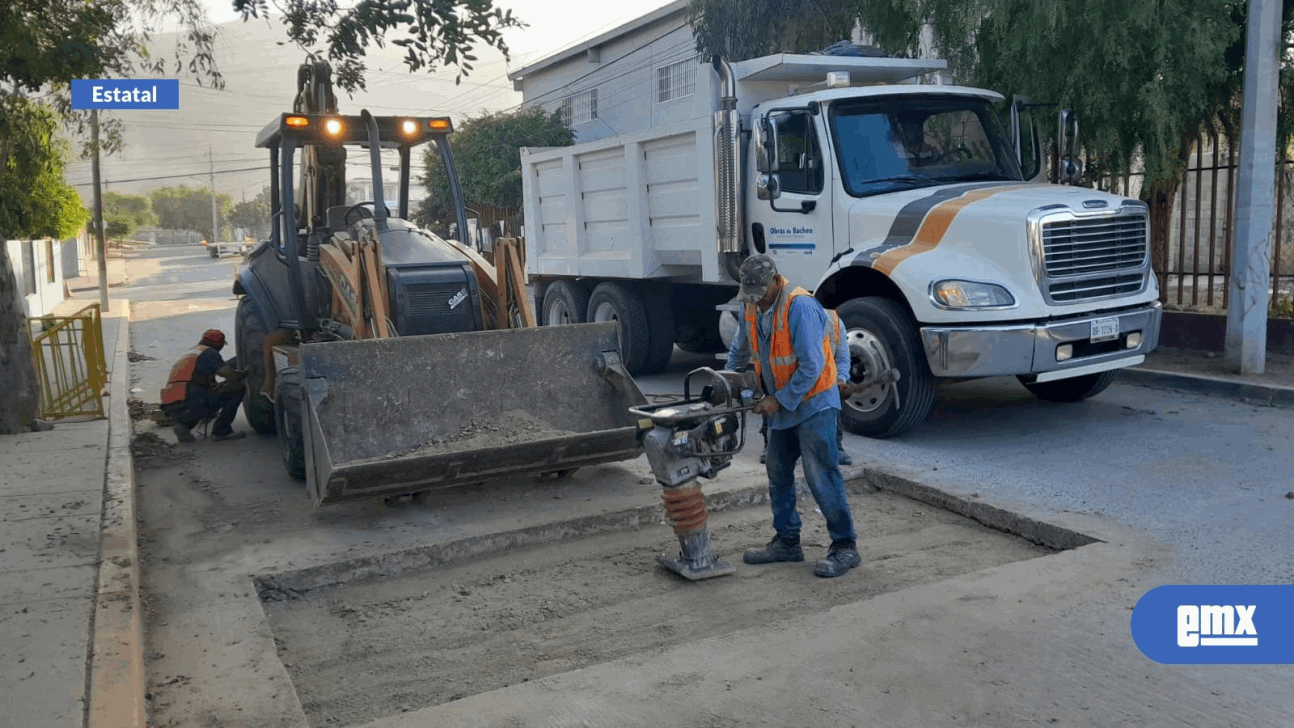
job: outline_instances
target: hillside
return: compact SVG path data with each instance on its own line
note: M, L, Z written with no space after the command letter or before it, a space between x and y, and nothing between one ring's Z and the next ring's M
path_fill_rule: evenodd
M305 57L295 46L278 44L286 37L278 20L221 23L216 59L227 85L223 91L201 88L192 77L181 73L180 110L110 111L126 123L125 152L104 159L101 166L107 190L141 195L159 187L183 184L206 187L209 183L208 149L212 151L217 191L231 196L234 201L255 196L268 181L268 153L254 148L255 134L280 112L291 110L297 68ZM447 114L455 118L512 107L522 100L506 78L507 67L499 52L482 48L472 74L456 87L453 67L410 75L402 63L400 49L391 46L369 50L368 90L351 98L339 92L339 109L356 115L363 107L376 113ZM66 176L87 202L91 201L91 171L88 162L70 164ZM168 56L174 47L174 33L155 36L155 47ZM168 179L145 179L172 175L189 175ZM363 160L353 171L365 173ZM220 173L248 168L254 171Z

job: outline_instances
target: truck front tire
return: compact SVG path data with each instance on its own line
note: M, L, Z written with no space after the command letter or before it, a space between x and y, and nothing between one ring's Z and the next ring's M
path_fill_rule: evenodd
M617 282L607 281L598 285L589 297L587 322L618 321L620 331L621 355L625 368L632 377L642 373L649 353L650 333L646 310L642 299L631 286Z
M903 306L889 299L878 297L868 297L850 300L839 307L837 312L844 322L851 349L851 381L859 381L867 368L868 357L863 355L864 349L878 343L885 364L900 370L899 382L876 385L842 401L842 418L846 428L857 434L878 439L890 438L905 433L923 422L928 416L934 403L934 384L916 323Z
M259 434L268 435L275 433L275 419L273 403L260 394L265 380L264 349L267 333L262 315L251 298L245 295L239 299L236 310L235 331L236 353L240 368L249 372L245 383L246 391L243 403L244 415L252 429Z
M1110 386L1116 379L1119 369L1046 382L1027 382L1023 377L1019 378L1024 387L1040 399L1047 401L1072 403L1084 400L1099 394Z

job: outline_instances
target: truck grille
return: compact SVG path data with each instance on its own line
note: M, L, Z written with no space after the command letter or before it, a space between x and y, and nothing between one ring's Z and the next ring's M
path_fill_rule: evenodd
M1144 213L1091 219L1056 220L1043 223L1042 240L1045 276L1049 279L1049 295L1054 302L1070 302L1135 293L1143 288L1148 271L1144 270L1148 255L1148 218Z
M1144 274L1134 274L1110 276L1050 284L1051 299L1056 302L1070 302L1110 296L1138 293L1144 285Z

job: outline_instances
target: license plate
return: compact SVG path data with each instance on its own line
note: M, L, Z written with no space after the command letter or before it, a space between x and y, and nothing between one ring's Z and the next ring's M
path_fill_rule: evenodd
M1118 318L1108 318L1091 321L1090 341L1094 343L1107 341L1117 339L1120 332Z

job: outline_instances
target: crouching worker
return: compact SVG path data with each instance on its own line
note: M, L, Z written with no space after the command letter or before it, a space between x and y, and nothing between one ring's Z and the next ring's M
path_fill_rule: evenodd
M179 441L190 442L195 439L190 430L201 421L215 418L210 438L219 441L242 438L244 432L234 432L231 425L244 396L244 381L246 373L233 367L233 361L226 362L219 353L226 343L225 335L219 330L212 329L205 332L198 345L183 355L172 367L167 384L161 394L161 406L164 413L174 421L173 430ZM218 382L217 377L223 378L224 382Z

